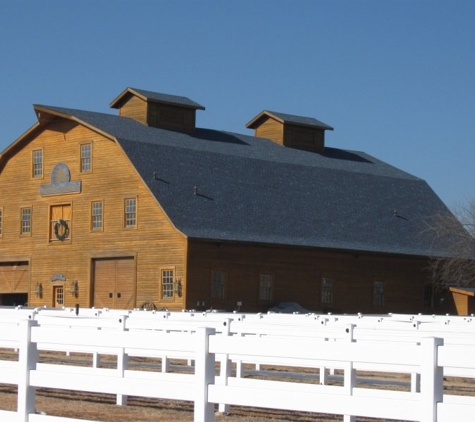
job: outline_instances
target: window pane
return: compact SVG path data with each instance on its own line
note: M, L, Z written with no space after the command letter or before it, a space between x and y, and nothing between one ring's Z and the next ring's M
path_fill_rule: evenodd
M426 284L424 287L424 306L427 307L432 307L433 305L433 285L431 284Z
M54 241L61 240L69 240L71 237L71 224L72 208L70 204L65 205L61 205L55 206L50 209L51 214L50 221L50 240Z
M384 282L380 281L375 281L373 284L373 305L376 306L383 306L384 304Z
M32 169L33 177L41 177L43 173L43 151L41 150L35 150L33 151L32 162Z
M59 305L63 305L64 303L64 288L62 287L57 287L55 288L56 300L56 304Z
M225 277L225 273L222 271L213 271L212 275L211 296L213 298L219 298L223 299L224 297Z
M93 230L97 230L102 229L103 221L102 202L98 201L96 202L92 202L91 213L91 226Z
M259 297L260 300L268 301L272 300L273 279L273 275L271 274L260 274L260 278Z
M23 208L21 211L21 232L22 234L26 234L31 233L31 208Z
M86 172L91 170L91 144L82 144L80 150L81 150L80 171L82 172Z
M329 304L333 302L333 279L323 278L322 281L322 295L321 302L327 304Z
M173 281L174 277L173 274L173 270L162 270L162 297L165 298L172 298L173 296Z
M126 199L125 202L125 227L135 227L136 225L136 199L134 198L132 199Z

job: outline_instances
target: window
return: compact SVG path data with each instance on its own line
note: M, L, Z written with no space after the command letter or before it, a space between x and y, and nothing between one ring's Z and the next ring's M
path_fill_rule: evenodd
M271 274L260 273L259 292L259 300L264 301L271 301L272 299L273 288L274 280L274 276Z
M427 307L432 308L433 306L433 285L431 284L425 284L424 287L424 306Z
M171 269L166 269L161 271L161 278L162 294L162 298L173 298L173 289L174 271Z
M323 278L322 281L322 289L321 300L322 304L329 304L333 303L334 287L334 282L332 279L328 278Z
M376 306L384 306L384 282L382 281L374 281L373 286L373 305Z
M224 299L225 287L225 272L221 271L213 271L212 273L211 288L211 297L213 298L220 299Z
M80 171L81 173L90 172L92 169L92 144L90 143L80 144Z
M136 202L136 198L127 198L126 200L125 198L124 209L124 224L126 228L131 228L136 227L136 210L137 206Z
M72 209L71 204L64 204L50 207L50 230L49 235L50 241L60 241L69 240L71 237L71 230L72 232L71 221Z
M102 201L95 201L91 203L91 229L94 231L98 231L102 230L103 226L103 206Z
M39 178L43 177L43 150L41 149L37 149L32 151L32 177L35 178Z
M32 224L32 209L30 208L22 208L21 211L21 233L22 235L26 235L31 234Z

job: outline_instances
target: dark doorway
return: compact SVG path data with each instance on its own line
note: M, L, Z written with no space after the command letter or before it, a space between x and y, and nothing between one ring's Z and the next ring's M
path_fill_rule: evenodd
M28 294L26 293L13 293L9 294L0 294L0 305L3 306L27 306L28 304Z

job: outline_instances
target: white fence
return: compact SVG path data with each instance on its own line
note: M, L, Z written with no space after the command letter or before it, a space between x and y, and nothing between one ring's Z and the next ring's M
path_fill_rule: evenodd
M16 411L0 411L0 421L5 422L76 422L85 420L60 417L36 413L36 388L50 388L117 395L117 404L126 405L128 395L155 398L173 399L194 402L194 421L202 422L214 421L215 404L223 411L229 411L229 406L235 405L342 415L345 421L354 421L356 416L413 421L466 422L475 420L475 397L443 394L444 376L475 378L475 324L471 318L397 315L367 316L196 313L183 313L82 309L77 316L74 309L0 309L0 348L18 350L18 361L0 360L0 384L18 385L18 403ZM243 363L280 366L299 368L318 368L319 378L308 376L298 380L243 377ZM358 378L360 371L405 374L412 382L403 392L380 387L365 388ZM39 356L42 351L76 352L92 354L92 365L86 367L67 362L40 363ZM161 367L156 370L133 368L129 363L133 357L146 357L161 360ZM181 359L193 364L184 371L173 371L169 364L170 359ZM112 368L99 365L101 355L113 355L117 358ZM334 386L329 383L329 370L341 373L341 381Z

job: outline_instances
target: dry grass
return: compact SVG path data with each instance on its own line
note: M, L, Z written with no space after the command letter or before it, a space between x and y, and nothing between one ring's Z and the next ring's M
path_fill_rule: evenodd
M106 422L166 422L184 422L193 421L193 403L187 402L129 397L128 406L117 406L113 395L87 393L79 393L70 391L46 389L37 389L37 411L51 415ZM216 414L216 422L268 422L272 421L319 422L342 421L342 416L325 415L310 413L239 407L235 406L228 415ZM368 388L383 388L409 391L409 376L386 374L359 373L359 387ZM318 370L306 369L295 378L295 368L279 368L266 366L261 368L261 372L247 371L248 376L288 380L289 377L295 381L318 382ZM446 394L470 395L475 397L475 381L470 379L452 378L445 380L444 389ZM16 410L17 390L15 386L0 385L0 409L7 410ZM42 353L41 361L58 360L83 365L90 364L84 356L80 357L76 356L68 357ZM14 353L0 353L0 359L17 359ZM102 360L104 366L115 365L114 358L108 357ZM145 360L139 359L134 363L141 365L140 369L144 370ZM185 371L187 366L175 361L174 368L180 370L180 364ZM337 376L329 381L333 384L342 383ZM358 422L376 421L375 419L357 418ZM281 372L281 376L275 375L278 368ZM148 361L152 370L154 362Z

